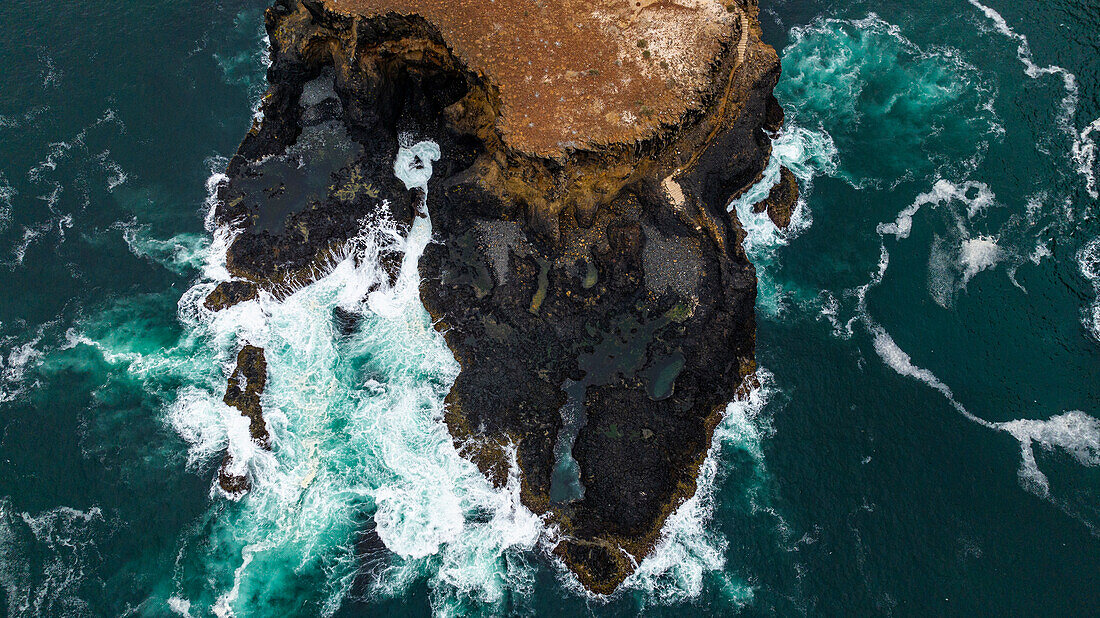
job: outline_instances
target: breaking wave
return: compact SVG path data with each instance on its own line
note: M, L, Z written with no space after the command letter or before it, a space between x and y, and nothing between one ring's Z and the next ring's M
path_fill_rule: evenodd
M187 443L187 468L205 475L229 453L237 474L249 476L252 490L242 496L227 496L212 479L210 510L184 535L170 582L144 606L183 615L251 615L272 610L330 615L349 600L399 597L425 582L437 616L522 608L533 589L538 565L557 541L556 530L521 504L517 465L504 488L496 489L456 450L443 419L443 400L459 368L419 301L417 261L431 235L431 218L424 199L420 214L407 229L394 222L384 205L319 278L280 301L267 294L215 313L203 307L203 300L217 282L229 278L224 259L233 234L217 227L208 241L186 235L160 242L134 221L117 225L132 252L180 273L199 268L204 276L179 300L178 313L185 332L175 346L144 345L125 328L126 315L103 314L103 324L69 332L69 346L90 346L106 361L161 392L165 383L182 385L167 394L163 420ZM739 449L751 455L758 476L764 479L761 411L774 387L770 374L760 371L761 386L727 408L701 472L698 492L667 521L658 548L643 561L624 589L642 594L643 604L683 602L698 597L706 581L718 577L732 602L750 601L753 587L722 572L728 543L719 533L708 531L724 449ZM264 348L269 378L262 401L272 444L268 451L250 439L247 419L221 400L237 351L245 342ZM432 142L406 143L395 160L394 172L411 189L425 195L439 148ZM778 159L808 180L795 152L811 132L781 141ZM384 251L404 252L400 273L392 285L377 256ZM558 578L583 597L572 576L559 568ZM211 197L226 177L214 173L208 185Z
M369 596L399 596L415 582L428 578L436 613L446 614L471 605L497 606L524 591L532 579L525 555L546 538L546 526L519 502L518 476L502 490L495 490L473 465L459 455L442 420L442 402L458 367L418 300L416 262L431 233L430 218L420 216L406 234L385 214L370 222L325 275L279 302L268 294L214 314L201 304L215 282L206 278L180 299L180 318L190 331L178 349L150 354L128 349L119 341L81 341L99 348L109 362L125 364L131 373L174 373L185 379L164 419L189 443L188 462L194 470L208 470L226 451L252 482L252 490L237 501L222 501L218 485L211 483L214 505L185 541L177 563L172 595L159 601L180 614L251 615L273 605L330 615L352 591ZM270 452L251 442L245 418L221 401L225 378L209 375L211 365L228 372L236 350L245 342L264 347L269 377L262 404L273 442ZM424 192L438 148L429 141L403 148L394 171L411 187ZM134 251L186 265L201 261L188 247L151 245L130 227L128 241ZM384 549L384 560L364 585L356 546L363 528L373 529ZM219 229L205 259L205 273L223 279L228 233ZM376 258L381 247L406 251L398 282L391 288ZM314 582L318 595L290 599L299 577ZM359 322L350 332L341 332L334 314L339 310Z
M727 571L726 557L729 546L728 540L711 526L716 506L717 493L723 472L723 449L736 448L751 457L756 486L765 484L766 471L762 443L767 434L767 421L764 417L764 410L776 389L774 378L768 370L760 369L750 380L756 380L759 384L747 392L747 396L729 403L715 432L699 476L696 493L679 507L668 519L655 549L639 566L638 570L624 583L624 588L646 592L646 603L674 604L684 602L700 596L708 577L718 576L728 601L736 605L746 604L753 599L753 585L738 581Z

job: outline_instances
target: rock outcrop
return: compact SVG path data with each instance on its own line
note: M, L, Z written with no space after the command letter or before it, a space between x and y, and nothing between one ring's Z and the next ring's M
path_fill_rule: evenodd
M250 439L262 448L270 448L270 436L262 414L261 397L267 382L267 366L263 349L247 343L238 353L235 367L228 379L226 392L223 398L225 404L236 409L248 420ZM250 490L251 482L244 470L235 465L231 455L227 455L219 471L218 483L229 496L237 496ZM217 294L216 290L211 296Z
M544 0L279 0L265 15L273 56L262 114L227 167L229 182L220 188L216 217L240 230L227 256L236 283L212 294L207 307L222 308L263 289L279 296L315 278L385 200L397 221L411 222L418 198L391 174L402 134L434 140L442 147L427 201L437 238L420 258L421 298L462 368L446 400L445 419L458 449L495 482L503 482L513 448L521 470L523 503L562 530L555 554L594 592L611 593L654 546L666 517L695 492L696 476L723 410L754 363L756 278L741 246L743 231L725 205L759 178L771 153L767 131L778 130L783 114L771 92L780 72L777 56L760 38L755 0Z
M766 212L777 228L784 229L788 227L799 197L799 188L796 177L786 166L780 168L779 182L771 189L767 197L762 201L754 206L754 212L760 213Z

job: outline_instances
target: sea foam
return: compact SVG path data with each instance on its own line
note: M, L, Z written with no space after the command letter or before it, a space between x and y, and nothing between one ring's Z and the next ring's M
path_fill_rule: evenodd
M1070 150L1071 159L1077 165L1076 170L1084 180L1087 193L1096 200L1100 195L1097 190L1095 174L1096 154L1096 145L1091 133L1100 129L1100 117L1081 130L1075 128L1074 121L1080 97L1080 92L1076 75L1063 67L1056 65L1040 66L1035 60L1027 37L1013 29L998 11L976 0L967 0L991 22L998 33L1016 42L1018 59L1024 67L1024 72L1030 79L1038 79L1047 76L1060 76L1065 93L1061 102L1061 112L1056 122L1059 127L1068 137L1071 143Z
M990 103L994 90L976 68L962 60L962 54L950 48L922 48L904 36L901 29L872 13L862 19L818 19L790 30L790 43L782 52L784 74L776 88L776 96L782 101L790 119L807 126L817 125L834 137L839 154L837 176L857 187L894 186L925 171L954 175L969 173L983 156L989 140L998 139L1005 133ZM961 157L950 153L970 153Z
M228 373L237 348L245 341L265 348L269 379L262 401L273 443L269 452L250 441L246 419L220 401L225 379L191 379L168 410L166 419L190 445L188 458L195 469L207 469L228 450L237 472L252 478L252 490L227 507L217 505L218 486L211 483L215 502L206 525L195 532L206 540L185 543L172 598L162 601L182 613L250 614L260 589L276 592L304 573L320 580L310 611L329 615L343 603L360 568L353 546L358 530L370 519L391 556L366 589L367 595L402 595L415 581L429 580L435 613L442 615L519 600L534 577L525 555L549 542L552 532L520 503L517 473L501 491L493 487L470 462L457 453L442 418L442 402L458 367L418 300L417 259L431 236L431 220L424 199L421 214L404 234L383 208L318 279L280 300L267 294L212 314L200 305L215 281L228 277L224 256L233 234L217 227L203 267L206 276L180 301L180 316L204 351L205 359L178 359L180 372L208 371L210 363ZM423 197L439 150L432 142L408 143L397 156L395 174ZM405 256L397 282L391 289L377 259L380 250L404 250ZM332 316L336 307L359 316L359 325L351 335L337 334ZM214 192L225 177L213 177L208 188Z
M836 173L837 150L830 136L826 132L806 129L789 123L773 140L772 154L760 180L727 206L727 210L734 212L745 234L743 247L756 268L759 281L757 307L771 315L777 315L783 307L783 299L789 293L774 276L773 271L778 263L777 249L784 247L812 225L813 217L806 198L811 193L813 180L818 175L832 175ZM756 213L752 208L767 197L771 189L778 183L781 167L786 167L794 174L800 185L800 197L793 209L790 223L786 229L778 229L766 212Z
M986 428L1007 433L1018 441L1021 449L1021 460L1018 474L1022 488L1051 501L1097 534L1097 526L1064 502L1051 495L1050 482L1038 465L1034 451L1036 444L1048 450L1059 449L1073 457L1079 464L1089 467L1100 466L1100 421L1080 411L1071 411L1044 419L1020 419L1009 421L989 421L973 413L957 399L951 388L930 370L916 364L887 331L868 312L866 298L870 290L881 283L889 265L889 254L884 239L880 249L880 259L868 282L854 291L859 300L856 317L871 337L874 350L884 364L900 375L920 381L941 394L954 410L968 420ZM930 193L919 196L915 203L901 212L894 223L878 225L880 236L892 235L900 241L908 238L912 225L912 217L922 205L941 203L947 199L961 200L968 204L967 215L972 218L993 203L993 197L983 185L972 183L964 190L958 185L940 181ZM995 264L1000 258L1000 250L990 238L965 239L961 252L964 279ZM937 253L934 241L933 256Z
M1077 254L1077 259L1080 271L1093 288L1094 294L1094 301L1083 310L1082 323L1091 336L1100 341L1100 237L1096 237L1085 245Z
M0 498L0 585L6 597L8 613L12 617L63 616L81 616L90 614L90 607L84 596L102 582L94 575L103 560L95 543L111 533L111 524L97 506L82 510L65 506L53 508L35 515L16 511L7 498ZM30 556L36 556L37 563L32 566Z

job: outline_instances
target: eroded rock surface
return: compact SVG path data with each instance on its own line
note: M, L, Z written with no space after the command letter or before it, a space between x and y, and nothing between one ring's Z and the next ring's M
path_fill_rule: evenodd
M220 188L216 218L241 230L228 254L228 267L240 285L209 300L210 308L226 307L255 286L279 296L318 276L384 201L398 222L410 223L418 197L391 174L401 134L437 141L444 156L435 164L428 200L436 239L420 258L421 296L462 368L446 400L445 421L460 451L496 482L504 481L509 447L517 450L525 506L550 518L563 532L555 552L591 591L612 592L655 545L666 517L695 491L696 476L724 407L754 366L756 273L741 248L742 232L726 203L758 179L771 151L766 130L777 130L783 114L771 93L780 72L776 52L761 42L754 2L699 0L545 0L280 0L265 14L273 53L262 121L252 128L227 168L228 182ZM381 255L382 264L396 264L400 256Z
M758 213L766 212L771 220L778 228L783 229L788 227L799 197L799 188L796 177L786 166L780 168L779 182L771 189L767 197L762 201L754 206L754 211Z
M262 448L270 448L270 436L262 413L261 396L267 383L267 366L263 349L247 343L238 353L235 367L228 379L226 392L223 398L224 403L238 410L249 421L249 433L252 441ZM239 495L250 490L251 482L244 470L235 465L231 455L227 455L219 471L219 483L222 489L231 496Z

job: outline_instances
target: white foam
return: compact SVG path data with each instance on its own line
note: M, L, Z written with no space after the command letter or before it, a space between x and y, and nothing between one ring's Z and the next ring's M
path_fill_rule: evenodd
M880 236L893 235L898 241L910 238L916 214L924 207L937 208L951 204L949 211L954 223L945 236L934 234L929 249L928 272L928 287L930 295L940 305L946 308L951 306L957 293L965 289L970 280L980 272L993 268L1007 257L1007 252L999 245L997 236L986 234L975 234L971 231L972 221L997 204L995 195L985 183L974 181L957 183L938 178L930 191L918 195L911 204L900 211L893 222L877 224L876 230ZM966 212L959 212L953 203L962 203ZM1009 272L1011 279L1015 272L1013 267Z
M883 362L898 374L918 380L941 394L954 409L965 418L983 427L1009 433L1021 444L1021 462L1018 476L1024 489L1046 498L1093 530L1093 525L1068 506L1051 496L1047 478L1038 467L1032 446L1037 443L1048 450L1059 448L1068 453L1082 465L1092 467L1100 465L1100 421L1079 411L1068 412L1045 420L1025 419L1003 422L990 422L972 413L956 399L951 389L931 371L913 363L912 359L883 327L873 320L867 311L866 296L869 290L881 282L889 264L889 254L883 242L880 248L879 264L867 283L856 290L858 301L857 315L847 324L850 332L854 321L858 319L872 337L874 349ZM938 181L932 192L920 195L913 205L901 212L894 224L880 224L877 229L881 235L894 234L898 239L908 237L912 224L912 217L921 205L941 203L948 199L961 199L968 204L967 218L972 218L993 203L993 194L982 183L966 183L961 186L945 181ZM1003 257L1003 253L992 238L980 236L976 238L964 238L959 260L964 283L976 273L993 266ZM1100 285L1100 238L1082 250L1078 257L1085 277ZM951 263L949 258L936 259L937 253L947 256L947 251L938 247L934 239L930 267L940 262ZM960 234L967 233L960 220ZM1095 315L1100 325L1100 307Z
M837 151L830 136L823 131L813 131L789 123L773 140L772 154L760 180L727 206L727 210L735 214L745 233L743 247L756 268L759 280L757 308L774 316L780 312L782 299L785 292L780 284L770 273L777 249L785 246L811 226L813 219L806 197L812 189L813 178L819 174L834 175L837 163ZM800 196L791 214L791 220L787 228L780 230L766 212L754 213L753 206L764 200L779 181L782 167L787 167L796 177L800 186Z
M12 201L18 193L16 189L10 185L2 172L0 172L0 232L4 232L10 224L12 215Z
M167 603L170 610L177 615L183 618L193 618L190 612L191 604L189 600L173 596L168 599Z
M9 351L6 361L0 355L0 363L2 382L0 382L7 390L0 390L0 402L12 401L22 391L21 384L26 371L27 367L40 359L42 354L36 347L41 339L41 334L34 339L13 348Z
M21 343L14 345L8 350L6 358L4 354L0 351L0 403L12 401L24 394L29 386L26 382L27 371L37 366L48 349L42 343L47 331L58 326L58 320L54 319L41 325L37 329L33 337ZM0 340L0 344L6 345L15 339L11 337Z
M7 598L8 612L11 617L90 615L91 609L87 601L79 596L82 590L92 583L88 579L100 557L95 543L98 533L108 525L100 509L94 506L84 511L65 506L54 508L35 515L15 511L8 500L4 497L0 502L0 584ZM30 556L39 557L32 570Z
M1095 173L1097 160L1097 146L1095 140L1091 135L1095 132L1100 132L1100 118L1099 117L1083 129L1074 141L1071 150L1071 154L1077 166L1077 171L1086 179L1086 190L1093 199L1100 199L1100 192L1098 192Z
M1100 119L1095 120L1079 132L1073 124L1080 95L1076 76L1065 68L1055 65L1040 66L1035 61L1027 37L1011 28L1000 13L976 0L967 0L976 7L994 24L994 28L1001 34L1017 42L1017 57L1024 66L1024 72L1031 80L1050 75L1061 77L1063 87L1066 93L1061 102L1062 111L1057 121L1059 127L1071 139L1071 156L1077 165L1077 171L1085 181L1087 191L1094 200L1100 196L1097 192L1095 174L1095 159L1096 145L1091 136L1092 132L1100 129Z
M956 293L960 287L959 278L959 265L958 260L960 252L952 240L935 234L930 245L928 265L928 291L937 304L948 309L952 304Z
M1044 497L1050 497L1049 481L1037 465L1033 448L1036 443L1048 451L1058 447L1071 456L1081 465L1091 467L1100 466L1100 421L1080 411L1072 411L1043 420L1023 419L996 424L998 428L1011 434L1021 443L1021 465L1018 473L1022 484L1034 493Z
M995 238L988 236L980 236L963 240L960 252L960 262L962 266L962 278L961 285L965 288L966 284L979 272L992 268L1004 258L1004 251L999 247Z
M188 386L178 391L177 400L168 408L167 419L171 426L188 444L188 466L194 469L207 462L215 459L218 454L224 451L228 442L227 431L224 423L228 413L225 405L209 392L194 386Z
M39 51L39 59L44 65L43 69L41 73L42 77L42 83L43 87L58 86L64 74L64 72L56 66L52 57L43 51Z
M846 332L849 338L854 334L854 325L856 321L863 319L867 316L867 303L866 298L869 290L881 283L889 266L890 255L884 244L880 246L880 255L876 270L872 272L868 282L856 288L853 292L857 301L856 314L846 322Z
M819 316L827 321L832 328L833 335L841 339L846 339L850 338L852 333L840 322L840 301L830 290L822 290L818 295Z
M229 182L229 178L223 171L229 161L223 157L211 157L206 162L211 172L205 182L206 196L204 202L204 227L209 232L213 232L219 227L216 216L218 200L218 190Z
M419 285L418 262L431 237L432 231L430 215L427 209L427 184L432 174L432 162L441 158L438 145L430 141L422 141L413 145L400 148L394 163L394 173L404 184L407 189L419 189L422 197L417 213L404 243L402 264L397 279L393 286L374 291L368 296L368 303L372 311L384 317L394 318L412 301L418 297Z
M115 223L110 227L121 230L124 241L129 249L135 256L149 259L170 270L180 274L201 268L210 254L209 248L210 240L208 236L188 233L179 234L167 240L162 240L152 237L149 233L149 226L140 224L135 217L129 221Z
M260 65L265 71L271 66L271 49L270 38L265 29L262 29L263 35L261 39L261 49L257 53ZM264 119L263 104L263 98L261 96L256 98L252 108L253 114L253 122L257 127Z
M812 224L812 216L804 197L811 189L813 178L820 174L831 175L835 173L837 164L837 150L830 136L826 132L810 130L794 125L788 125L773 139L771 156L760 180L727 206L727 210L735 212L746 233L744 245L750 256L772 247L785 245ZM784 230L779 230L765 213L753 213L753 206L766 199L772 188L778 184L782 167L787 167L800 182L801 192L800 199L793 212L790 225Z
M958 184L944 179L940 179L935 182L931 191L918 195L914 202L899 212L893 223L880 223L876 229L880 235L893 234L898 240L908 238L911 232L915 214L924 206L937 206L955 199L966 204L968 217L972 218L995 204L995 196L986 184L974 181L968 181Z
M1092 240L1083 247L1076 255L1080 271L1089 283L1093 286L1095 298L1091 304L1083 310L1082 322L1087 331L1096 339L1100 341L1100 236Z
M384 213L364 222L362 231L315 280L279 300L262 291L257 298L213 313L201 306L204 295L225 276L225 250L233 234L218 228L206 258L206 276L180 299L179 317L189 331L175 349L142 355L120 343L86 341L139 376L152 376L167 372L188 385L179 390L164 419L188 442L188 463L192 470L208 470L230 452L235 473L249 476L252 489L229 508L212 507L210 525L195 529L200 538L183 546L173 589L176 609L186 598L190 614L249 614L256 587L292 574L279 572L284 560L303 569L324 568L320 614L336 612L359 568L352 545L364 518L374 515L378 535L395 556L369 589L376 595L399 595L427 576L435 614L457 612L473 603L494 607L512 595L525 595L533 584L533 570L523 555L552 541L554 532L522 505L517 464L503 490L495 489L472 463L458 455L443 419L443 399L459 368L415 295L388 295L395 312L376 312L362 299L389 279L377 259L380 252L400 249L417 254L431 237L430 218L420 216L423 238L403 239L393 219ZM242 342L264 347L269 378L261 401L272 444L270 451L257 447L248 436L248 420L220 400ZM404 149L395 174L424 193L439 149L423 142ZM362 326L351 336L337 336L331 314L336 306L359 314ZM416 287L416 261L407 259L401 273ZM212 194L222 179L212 176L209 186Z
M1051 496L1049 482L1046 475L1039 469L1033 447L1037 444L1047 450L1061 449L1083 466L1094 467L1100 465L1100 421L1080 411L1072 411L1045 419L1020 419L1002 422L990 422L975 415L955 399L951 389L929 370L913 364L909 355L902 350L882 327L865 315L862 320L874 339L875 350L887 365L901 375L921 381L943 395L953 408L968 420L987 428L1006 432L1018 440L1021 450L1021 460L1018 475L1022 487L1038 496L1046 498L1092 529L1094 525L1083 519L1074 511Z
M402 180L407 190L416 188L427 194L427 182L431 179L433 170L432 163L440 158L441 154L439 146L433 141L425 140L414 144L401 146L394 162L393 169L395 176ZM401 141L405 141L409 138L405 138Z
M864 317L864 322L873 339L874 349L886 365L899 374L923 382L940 393L951 403L954 408L969 419L986 427L993 427L993 425L971 414L956 401L950 388L936 377L931 371L914 365L909 355L900 348L886 330L874 322L868 317Z
M709 526L714 515L717 487L721 466L721 452L724 445L735 445L752 457L758 475L762 475L764 466L762 444L764 432L760 415L774 391L774 378L767 370L759 369L756 375L760 385L748 391L747 398L730 402L715 432L705 460L700 470L695 494L685 502L667 519L657 543L652 552L642 560L637 569L624 583L622 587L646 592L646 601L664 604L685 602L701 595L707 575L724 572L728 540ZM740 604L751 601L753 594L752 586L729 580L729 575L723 573L725 589L732 592L730 601Z
M1029 256L1031 262L1037 265L1041 263L1043 259L1051 257L1053 255L1048 245L1042 240L1038 240L1034 249Z

